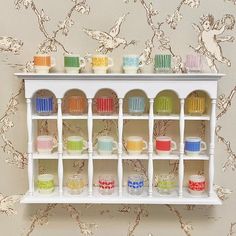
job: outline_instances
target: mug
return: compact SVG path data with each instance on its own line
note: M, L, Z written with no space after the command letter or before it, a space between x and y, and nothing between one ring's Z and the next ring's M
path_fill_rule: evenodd
M173 104L172 97L168 96L157 96L157 98L155 100L155 109L156 113L160 114L161 115L168 115L172 113L173 109Z
M82 137L78 136L69 136L67 139L66 148L68 153L71 154L81 154L86 148L87 150L87 143Z
M127 182L128 188L128 193L132 195L141 195L143 191L144 187L144 177L142 175L138 174L132 174L128 176L128 184Z
M160 194L171 194L176 188L176 179L174 175L172 174L161 174L157 176L157 188Z
M113 113L114 109L114 99L112 97L102 96L103 97L98 97L96 100L96 105L97 111L100 115L101 114L105 115Z
M190 96L187 100L187 112L191 115L202 115L205 111L205 97L197 96Z
M38 153L49 154L51 153L53 149L57 147L57 142L52 136L46 135L41 135L43 136L38 136L36 140L36 148L38 152Z
M165 136L160 136L156 138L156 150L157 154L162 155L169 155L172 151L177 149L177 147L176 142L172 141L173 140L169 137Z
M155 71L157 72L166 73L171 72L171 55L169 54L163 55L165 54L159 54L155 55L155 65L154 63Z
M131 154L141 154L143 150L146 150L147 148L147 142L143 140L143 138L139 136L129 136L126 140L125 146L127 150L128 153Z
M145 109L145 98L140 96L132 96L134 97L129 97L128 100L128 107L129 113L133 114L134 115L140 115L144 113Z
M36 54L33 58L33 62L36 73L39 73L44 74L49 73L49 69L55 66L55 58L53 58L48 54Z
M111 175L101 175L103 176L99 176L99 192L103 195L110 195L114 193L115 184L115 180L113 176Z
M49 115L53 113L53 97L47 97L40 96L36 97L36 112L40 115Z
M91 60L92 66L92 68L95 74L103 74L107 73L107 69L113 66L113 60L112 58L107 56L108 55L93 55Z
M187 55L186 56L186 60L185 64L187 71L191 73L192 72L201 72L203 70L203 66L202 57L201 55L193 54L189 54Z
M144 65L140 59L141 58L137 55L127 55L123 56L123 69L125 74L136 74L139 68L143 67L143 65Z
M116 141L114 141L113 137L107 136L101 136L97 138L99 139L98 140L96 146L97 150L100 155L107 155L112 154L112 152L118 149L118 145Z
M83 67L85 67L86 63L84 58L79 56L80 55L71 54L67 54L65 55L64 56L64 65L66 73L79 73L79 70Z
M77 195L81 193L84 190L85 184L83 176L79 174L75 174L70 176L69 176L67 180L67 188L69 193L72 194L77 194Z
M188 184L188 190L191 194L196 195L200 195L205 191L206 187L206 181L204 176L200 175L192 175L189 177Z
M185 152L188 156L192 156L200 154L200 152L206 150L207 148L207 147L206 143L202 141L200 137L187 137L185 140Z
M68 99L68 110L70 114L80 114L84 113L85 109L85 98L81 96L70 96Z
M39 192L41 193L48 194L53 192L55 188L54 177L52 174L40 174L42 175L38 175L37 180L37 187Z

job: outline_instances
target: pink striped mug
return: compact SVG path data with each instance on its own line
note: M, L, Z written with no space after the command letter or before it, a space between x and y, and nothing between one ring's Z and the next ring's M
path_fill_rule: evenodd
M41 135L43 136L38 136L36 142L36 146L38 153L42 153L46 154L51 153L53 149L57 147L57 143L56 139L51 136L47 135Z

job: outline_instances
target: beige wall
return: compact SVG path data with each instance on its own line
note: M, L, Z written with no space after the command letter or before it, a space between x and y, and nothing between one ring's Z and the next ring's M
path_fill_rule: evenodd
M56 0L46 1L26 0L6 1L1 0L0 29L0 69L1 73L0 84L0 132L1 136L0 163L0 234L9 236L28 235L38 236L45 235L55 235L59 236L68 235L112 235L116 236L127 235L143 236L151 233L155 236L173 235L178 236L184 235L191 236L206 235L211 236L234 235L236 228L235 172L234 168L236 164L236 123L234 117L236 113L235 98L236 87L235 82L235 42L231 42L235 33L234 21L236 6L233 0L173 0L169 1L159 0L138 0L134 1L102 0L91 0L78 5L77 11L73 10L70 18L70 11L77 1ZM40 49L50 51L57 59L56 71L63 71L62 55L65 51L80 53L83 57L94 53L102 44L85 33L83 28L108 32L118 19L122 22L117 29L118 37L123 38L121 46L111 44L110 54L115 60L114 72L121 71L121 59L123 54L130 53L140 54L146 63L144 71L152 71L153 66L150 60L156 53L160 52L159 46L166 52L172 52L174 56L181 56L184 60L185 54L194 52L190 46L197 48L198 44L202 45L200 51L209 56L214 54L217 59L211 64L211 68L227 75L219 82L218 119L216 157L215 182L218 194L224 201L222 206L213 207L209 206L160 206L86 205L19 205L20 196L27 191L26 125L24 94L21 82L14 77L13 73L20 70L28 69L33 55ZM214 16L215 29L219 29L226 23L225 32L220 37L228 35L227 42L218 43L209 35L205 38L199 38L203 31L200 18L210 13ZM173 123L159 124L157 132L175 136L177 133L177 125ZM126 162L124 168L128 171L137 171L145 167L147 163ZM81 163L67 162L66 167L67 171L82 171L86 174L86 162L84 168L80 169ZM204 138L204 123L199 123L197 128L189 124L189 132L196 132ZM41 130L53 132L53 125L42 123ZM187 164L189 171L201 171L202 166ZM51 164L43 162L40 168L41 172L49 171ZM174 163L165 163L162 167L174 172L175 167ZM69 28L57 26L65 21L66 25L70 19L74 24ZM80 132L78 125L71 123L72 133ZM104 130L104 124L100 123L97 132ZM132 133L132 125L127 124L128 133ZM55 41L51 40L56 29L60 30L55 35ZM210 61L204 68L209 71ZM99 163L96 168L103 168L103 164ZM182 66L181 63L176 63L177 68ZM115 166L111 162L111 168L115 170ZM155 167L157 171L162 164ZM159 28L158 23L164 22ZM68 36L62 35L68 31ZM152 38L155 32L157 37ZM90 70L89 65L85 70ZM50 43L54 44L47 48ZM123 47L131 42L126 48Z

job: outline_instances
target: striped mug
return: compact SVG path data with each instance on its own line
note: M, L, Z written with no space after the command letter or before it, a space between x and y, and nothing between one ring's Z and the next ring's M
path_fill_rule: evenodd
M53 113L53 97L41 96L37 96L35 102L36 100L36 112L40 115L48 115L52 113Z
M55 66L55 58L52 57L48 54L36 54L33 59L34 68L37 74L38 73L44 74L49 73L49 69Z
M70 114L80 114L84 113L85 109L85 101L84 97L80 96L70 96L68 99L68 110Z
M145 98L140 96L131 96L133 97L129 97L128 101L128 105L129 113L133 115L140 115L144 113L145 109Z
M156 113L160 114L161 115L168 115L172 113L173 111L173 102L172 97L168 96L164 96L164 95L162 96L157 96L157 98L155 100L155 109Z
M192 156L199 155L201 151L203 151L207 149L207 147L206 143L202 141L200 137L187 137L185 140L185 152L188 156Z
M114 101L112 97L102 96L103 97L98 97L96 100L96 102L97 112L102 115L112 114L114 110Z
M117 150L118 146L117 142L115 141L114 141L113 137L109 136L102 136L98 137L98 138L96 146L97 150L100 155L108 155L112 154L113 151Z
M66 148L68 153L71 154L81 154L83 151L87 149L87 143L82 137L78 136L69 136L67 139Z
M55 188L54 177L52 174L40 174L42 175L38 175L37 180L37 186L39 193L48 194L53 192Z
M187 99L187 110L190 115L202 115L205 111L205 106L206 108L205 101L205 97L197 96L192 96Z
M171 55L169 54L163 55L165 54L159 54L155 55L155 71L158 73L167 73L171 72Z

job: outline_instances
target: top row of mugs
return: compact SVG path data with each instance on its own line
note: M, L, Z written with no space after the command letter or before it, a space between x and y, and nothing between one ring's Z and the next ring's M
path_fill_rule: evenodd
M113 59L106 55L98 54L100 55L93 55L87 62L91 64L93 72L96 74L106 74L109 68L111 68L114 64ZM76 74L80 72L80 69L86 66L86 59L78 55L72 54L64 55L64 67L66 73ZM34 68L36 73L49 73L50 68L54 67L56 64L54 58L47 54L38 54L34 56ZM123 70L125 74L136 74L144 66L144 62L140 60L140 55L123 55ZM156 54L154 60L154 66L155 72L160 73L171 73L172 71L171 65L172 57L170 54ZM187 55L185 65L188 72L200 72L203 70L203 66L202 57L199 55L194 54L192 55Z

